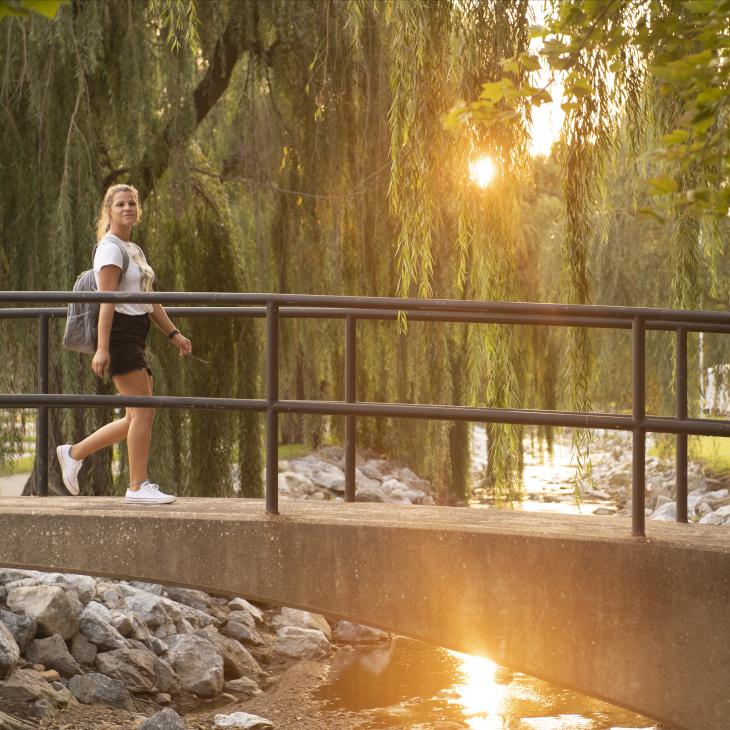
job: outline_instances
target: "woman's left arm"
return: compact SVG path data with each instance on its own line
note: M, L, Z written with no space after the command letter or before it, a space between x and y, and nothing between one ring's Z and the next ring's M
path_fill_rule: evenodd
M179 350L181 357L192 354L192 345L189 339L185 337L177 330L160 303L154 303L153 310L150 315L152 320Z

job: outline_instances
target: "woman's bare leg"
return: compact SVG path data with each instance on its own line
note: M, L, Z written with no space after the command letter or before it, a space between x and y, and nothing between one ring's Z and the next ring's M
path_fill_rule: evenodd
M130 422L129 416L114 421L101 427L96 431L88 436L77 444L72 446L70 455L73 459L82 460L97 451L101 449L126 439Z
M152 428L155 410L151 408L135 408L127 408L127 417L129 421L127 436L127 446L129 462L130 490L136 491L141 483L147 480L147 467ZM139 369L134 371L113 377L116 386L121 395L152 395L152 378L145 369Z

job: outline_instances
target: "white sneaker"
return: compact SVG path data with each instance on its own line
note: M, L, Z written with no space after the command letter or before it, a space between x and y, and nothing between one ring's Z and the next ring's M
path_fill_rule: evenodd
M78 474L83 464L83 460L77 460L72 458L70 454L71 445L67 444L56 446L57 457L60 465L63 482L70 494L76 497L79 493Z
M176 502L176 497L161 492L159 486L148 481L146 481L141 484L139 489L135 491L128 489L125 496L125 503L153 504L164 504Z

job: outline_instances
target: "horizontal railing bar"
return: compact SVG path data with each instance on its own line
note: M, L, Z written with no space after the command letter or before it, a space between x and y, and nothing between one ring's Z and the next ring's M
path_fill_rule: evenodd
M210 304L264 305L270 302L279 306L319 307L427 311L447 311L504 314L540 314L561 317L572 317L632 319L638 317L648 320L695 323L730 324L730 313L618 306L544 303L443 300L385 297L368 297L266 293L190 292L165 292L143 293L110 292L26 291L0 291L0 302L117 302L185 304Z
M0 408L36 408L42 405L59 408L112 407L128 407L185 408L211 410L243 410L266 411L266 401L261 399L212 398L202 397L158 396L88 395L84 394L0 394Z
M467 407L463 406L386 403L349 403L338 401L280 400L275 405L276 412L330 415L350 415L453 420L481 421L527 425L547 425L582 428L605 428L615 430L631 430L634 426L632 417L623 415L591 412L549 411ZM127 407L186 408L212 410L243 410L266 411L266 401L262 399L249 399L161 396L82 395L74 394L0 394L0 408L34 408L45 406L60 408L101 407ZM685 433L692 435L730 435L730 420L704 419L679 419L668 417L647 416L641 425L646 432Z
M552 326L569 326L614 329L631 329L631 322L625 319L576 317L563 318L542 314L524 316L514 315L470 313L443 313L405 310L410 321L421 321ZM318 308L282 307L279 316L288 318L343 319L352 316L365 320L395 320L398 316L397 312L389 310L367 310L324 307ZM166 307L168 314L178 317L204 317L265 318L266 308L258 306L235 306L215 307L198 306L194 307ZM692 332L730 334L730 325L697 324L679 321L649 321L645 322L647 329L657 331L673 331L681 327ZM67 308L14 307L10 308L0 308L0 318L23 319L46 315L53 318L66 318Z

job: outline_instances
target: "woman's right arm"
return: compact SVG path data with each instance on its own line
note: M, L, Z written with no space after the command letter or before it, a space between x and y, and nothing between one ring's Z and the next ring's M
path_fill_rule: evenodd
M110 335L114 313L114 302L109 302L101 303L99 315L97 349L92 361L92 370L99 377L103 377L109 366L110 360L109 347ZM114 265L106 265L101 268L98 275L98 291L117 291L121 272L121 268Z

